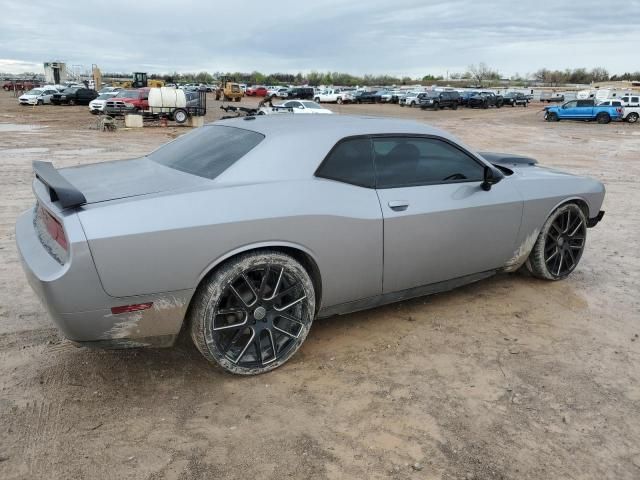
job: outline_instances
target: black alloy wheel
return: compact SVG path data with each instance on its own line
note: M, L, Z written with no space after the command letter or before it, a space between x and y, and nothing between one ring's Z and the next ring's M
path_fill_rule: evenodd
M538 237L527 262L527 268L535 277L551 280L558 280L566 277L575 269L581 258L586 243L587 225L586 216L580 207L575 204L567 204L555 210L545 223Z
M196 304L192 321L192 337L198 348L209 360L213 360L229 372L241 374L258 374L274 369L285 362L298 350L308 333L315 314L315 297L313 285L307 272L296 260L285 254L277 252L258 252L245 255L225 266L214 275Z

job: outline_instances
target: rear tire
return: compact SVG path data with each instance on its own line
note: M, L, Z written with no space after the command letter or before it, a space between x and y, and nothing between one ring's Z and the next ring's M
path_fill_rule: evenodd
M638 113L632 112L626 117L626 121L629 123L635 123L638 121L639 117Z
M281 366L296 353L306 338L315 317L315 294L313 284L308 273L299 262L287 254L266 250L242 254L224 263L198 288L189 312L190 333L194 344L206 359L217 364L228 372L243 375L253 375L267 372Z
M320 99L321 98L317 97L313 100L317 103L320 103Z
M186 110L180 108L173 111L173 118L176 123L181 124L185 123L186 122L188 118L188 114Z
M600 124L606 124L610 123L611 119L608 113L603 112L599 112L596 117L596 121Z
M535 244L525 264L528 271L537 278L554 281L566 278L578 265L586 244L587 224L586 216L581 208L573 202L559 207L552 213L542 227Z

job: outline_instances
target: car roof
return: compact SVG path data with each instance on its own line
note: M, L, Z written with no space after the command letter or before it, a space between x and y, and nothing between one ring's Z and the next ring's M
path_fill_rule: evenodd
M329 117L309 115L303 118L282 115L284 116L267 116L243 117L218 121L213 124L227 125L258 132L268 137L274 135L299 136L304 144L304 137L315 136L331 137L337 140L345 137L358 135L394 133L403 133L449 137L446 132L416 121L385 117L345 115L327 116Z
M391 134L432 135L450 140L465 148L474 151L448 133L419 122L388 117L337 115L261 115L253 117L242 117L218 121L204 126L224 126L244 129L262 134L266 137L259 145L218 177L216 182L246 183L308 178L313 174L321 162L337 142L346 137L362 135Z

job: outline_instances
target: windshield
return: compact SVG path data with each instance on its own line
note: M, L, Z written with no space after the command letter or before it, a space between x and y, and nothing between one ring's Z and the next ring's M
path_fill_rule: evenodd
M72 87L64 90L63 93L67 94L71 94L77 92L75 91L79 90L79 87Z
M109 94L101 94L103 95L99 95L95 100L106 100L111 98L115 95Z
M136 90L125 90L118 92L118 94L114 97L121 98L138 98L138 91Z
M253 131L219 125L208 125L181 136L151 153L148 158L158 163L177 170L207 178L214 179L230 166L245 155L264 139L264 135Z
M43 93L43 90L39 89L33 89L25 93L25 95L39 95Z

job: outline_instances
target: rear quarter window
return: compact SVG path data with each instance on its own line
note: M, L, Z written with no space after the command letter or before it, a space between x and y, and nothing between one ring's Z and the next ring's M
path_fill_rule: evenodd
M208 125L184 135L152 152L149 156L151 160L171 168L210 179L214 179L255 147L264 139L264 135L253 131L238 128L219 125Z

